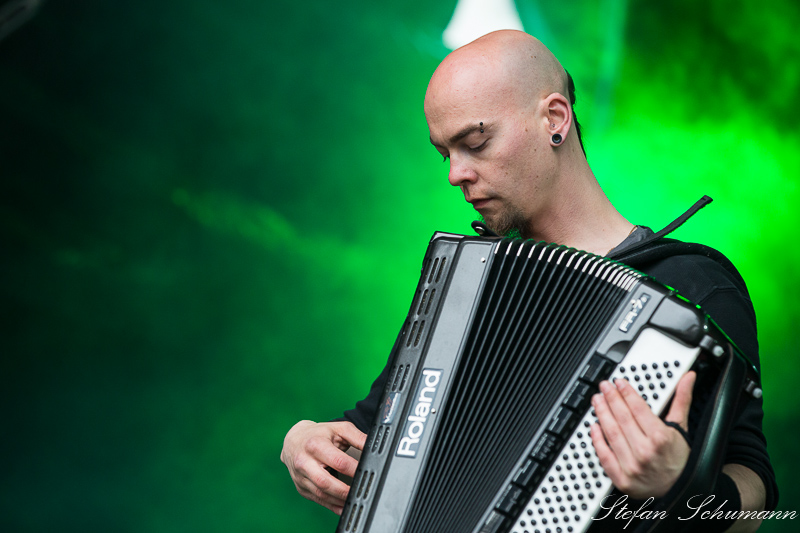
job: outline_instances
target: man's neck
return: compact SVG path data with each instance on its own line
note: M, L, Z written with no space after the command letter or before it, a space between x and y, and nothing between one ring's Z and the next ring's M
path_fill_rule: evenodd
M605 195L588 166L586 165L574 170L581 173L564 184L564 192L555 195L546 212L540 214L531 226L536 226L531 233L533 238L565 245L597 254L603 256L623 241L633 230L635 226L623 217L614 207Z

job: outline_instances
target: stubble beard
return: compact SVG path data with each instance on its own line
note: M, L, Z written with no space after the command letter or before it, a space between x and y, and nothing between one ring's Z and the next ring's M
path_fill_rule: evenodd
M526 219L521 211L513 207L510 207L499 212L492 216L485 217L481 217L488 227L497 234L506 237L527 239L531 237L528 234L528 224Z

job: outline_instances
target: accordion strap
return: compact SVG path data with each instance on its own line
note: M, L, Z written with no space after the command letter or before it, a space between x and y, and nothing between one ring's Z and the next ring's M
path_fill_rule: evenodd
M627 256L644 248L653 242L662 238L676 230L701 209L713 201L711 197L705 195L699 200L689 209L664 228L653 235L633 245L622 250L621 253L612 253L607 256L611 259L620 260L618 257Z
M745 294L749 297L744 279L730 260L720 252L708 246L697 243L688 243L665 237L683 224L701 209L713 201L709 196L704 196L688 210L664 228L647 238L617 252L613 252L606 257L610 259L624 263L636 269L641 269L645 266L670 257L682 255L700 255L713 260L723 267L741 287Z

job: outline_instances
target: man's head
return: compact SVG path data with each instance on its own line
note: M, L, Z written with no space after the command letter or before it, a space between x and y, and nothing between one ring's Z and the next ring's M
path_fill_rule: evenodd
M541 42L522 32L506 30L489 34L451 53L434 72L425 97L425 112L433 144L444 157L450 159L449 183L461 188L466 198L483 216L490 227L502 235L516 228L525 238L540 233L556 195L563 186L565 161L582 153L574 132L567 74L558 61Z

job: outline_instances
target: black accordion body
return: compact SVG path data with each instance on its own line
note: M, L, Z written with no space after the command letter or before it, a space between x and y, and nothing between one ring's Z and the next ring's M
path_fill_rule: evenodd
M678 483L660 505L664 509L689 491L708 492L721 465L723 446L744 391L760 395L756 370L706 315L668 288L622 264L570 248L529 241L435 233L428 248L411 310L391 357L391 370L336 532L341 533L443 532L470 533L580 532L590 528L604 498L614 489L597 461L588 428L595 420L589 403L601 379L627 378L657 414L665 413L678 380L691 368L698 372L690 422L693 438L690 462Z

